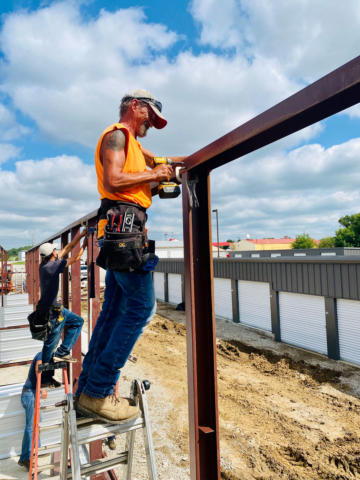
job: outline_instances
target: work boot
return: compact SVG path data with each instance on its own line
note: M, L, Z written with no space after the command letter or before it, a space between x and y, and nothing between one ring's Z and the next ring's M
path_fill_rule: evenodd
M70 355L71 354L67 354L63 356L54 355L53 357L53 361L54 363L64 361L70 363L76 363L78 360Z
M104 398L97 398L89 396L85 393L81 393L77 406L78 410L87 414L87 415L94 416L104 421L117 424L129 420L133 419L139 416L139 407L130 404L131 400L127 398L116 397L114 394L108 396Z
M41 382L41 388L48 388L52 389L54 388L58 388L62 386L62 383L61 383L54 378L52 377Z
M108 447L112 450L116 450L116 445L115 436L111 436L113 437L109 437L107 441Z
M30 460L23 460L19 459L18 464L20 466L26 467L25 468L28 472L30 468Z

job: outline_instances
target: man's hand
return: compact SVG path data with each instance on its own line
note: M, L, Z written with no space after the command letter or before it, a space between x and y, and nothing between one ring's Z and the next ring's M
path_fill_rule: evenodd
M153 172L155 176L154 181L158 182L165 181L169 181L170 179L173 175L173 170L171 166L169 165L161 164L152 169L152 173Z

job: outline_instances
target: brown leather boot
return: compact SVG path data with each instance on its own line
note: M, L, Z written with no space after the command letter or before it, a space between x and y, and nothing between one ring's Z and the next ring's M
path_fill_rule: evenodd
M111 423L122 423L125 421L138 417L140 412L138 407L130 404L131 400L127 398L117 397L113 394L103 398L99 398L91 397L82 392L77 403L77 408L86 414Z

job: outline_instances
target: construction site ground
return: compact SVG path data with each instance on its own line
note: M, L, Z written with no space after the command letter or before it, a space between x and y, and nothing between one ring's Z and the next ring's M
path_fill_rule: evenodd
M360 368L343 362L330 360L325 357L283 344L274 342L271 335L226 321L217 320L217 355L220 431L220 446L222 478L228 480L313 480L349 480L360 479L360 444L359 440L360 410ZM174 307L160 303L155 317L132 352L139 358L135 364L129 362L123 370L120 385L120 394L128 395L132 378L149 379L152 385L147 395L150 409L159 480L189 480L188 424L185 315ZM132 480L144 480L148 478L142 436L138 431ZM26 472L16 465L17 458L0 461L0 472L9 472L0 479L27 479ZM116 437L118 451L123 450L123 439ZM123 474L122 466L116 469L119 480ZM105 447L108 456L113 456L114 452ZM38 478L49 478L45 473Z

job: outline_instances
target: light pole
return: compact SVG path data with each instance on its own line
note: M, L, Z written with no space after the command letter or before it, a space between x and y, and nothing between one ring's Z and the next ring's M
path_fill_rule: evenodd
M217 237L217 247L218 255L217 255L219 259L220 254L219 256L219 237L218 220L218 209L213 209L212 212L216 214L216 221Z

